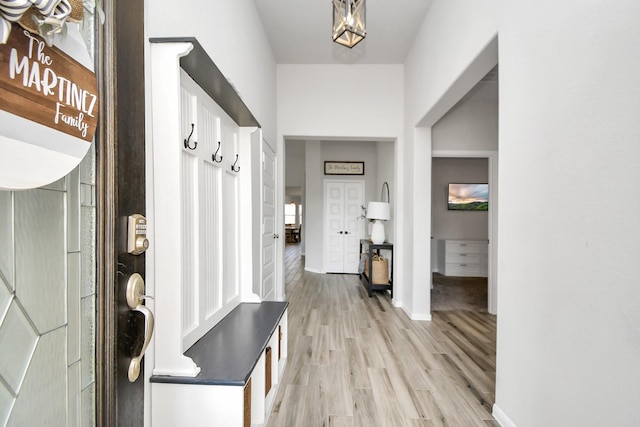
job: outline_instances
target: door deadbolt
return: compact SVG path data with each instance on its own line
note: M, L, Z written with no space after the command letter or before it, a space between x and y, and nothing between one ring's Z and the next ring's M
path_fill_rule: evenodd
M139 255L145 252L149 246L149 242L147 238L147 220L142 214L135 214L128 217L128 253L135 255Z

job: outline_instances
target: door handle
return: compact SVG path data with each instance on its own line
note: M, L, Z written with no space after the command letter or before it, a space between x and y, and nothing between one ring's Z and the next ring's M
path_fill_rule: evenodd
M344 234L344 231L339 231L339 234Z
M273 237L274 239L278 239L279 238L279 234L274 234Z
M140 274L134 273L129 279L127 283L126 296L128 305L131 310L139 312L144 316L144 341L140 353L131 359L128 371L128 378L130 382L135 382L139 376L141 368L141 362L145 352L151 340L154 329L154 317L150 309L143 304L144 298L153 298L144 294L144 281Z

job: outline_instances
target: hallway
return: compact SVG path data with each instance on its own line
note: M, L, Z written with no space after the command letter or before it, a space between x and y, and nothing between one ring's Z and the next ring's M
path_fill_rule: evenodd
M325 275L305 272L299 244L287 244L285 254L286 297L289 302L289 361L267 426L499 426L491 415L495 386L495 355L496 317L485 313L465 311L434 312L432 322L411 321L401 309L393 307L387 294L377 293L371 298L367 296L356 275Z

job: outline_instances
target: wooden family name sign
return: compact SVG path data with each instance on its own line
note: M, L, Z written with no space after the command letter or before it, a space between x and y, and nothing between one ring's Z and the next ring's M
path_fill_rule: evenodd
M97 84L95 74L55 46L49 47L42 38L23 29L14 24L7 43L0 46L0 109L88 142L92 141L97 126L99 101Z

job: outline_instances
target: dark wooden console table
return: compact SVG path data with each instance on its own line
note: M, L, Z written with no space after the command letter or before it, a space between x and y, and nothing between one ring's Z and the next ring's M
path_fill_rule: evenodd
M391 294L391 298L393 298L393 243L385 242L381 244L375 244L367 239L360 239L360 253L364 253L362 248L367 247L368 265L368 271L360 272L360 277L361 281L367 290L369 297L372 297L374 291L383 290L389 290ZM389 250L391 254L389 261L390 277L387 283L381 284L373 284L372 276L373 264L372 260L374 253L380 256L380 250Z

